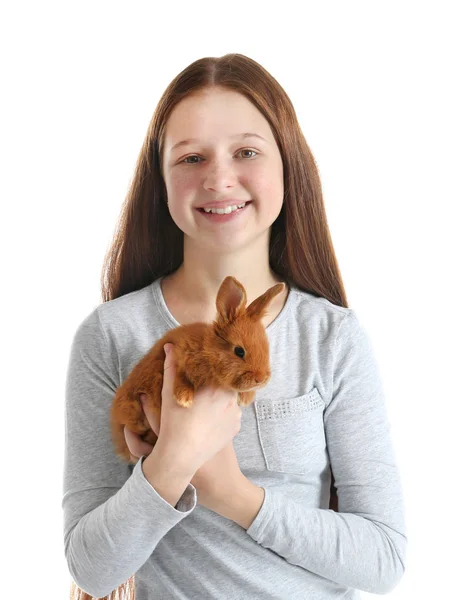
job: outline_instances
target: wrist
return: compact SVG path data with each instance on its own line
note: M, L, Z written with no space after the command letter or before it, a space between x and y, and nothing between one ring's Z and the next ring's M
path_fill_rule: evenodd
M161 497L168 503L175 508L178 502L190 483L191 476L178 472L169 461L165 461L161 455L152 451L150 455L142 460L142 472L146 480L157 493Z
M194 477L195 471L189 461L183 458L177 449L172 449L159 443L158 440L149 456L145 459L144 464L147 460L149 469L153 464L158 469L161 467L166 474L173 478L180 479L188 479L189 482Z

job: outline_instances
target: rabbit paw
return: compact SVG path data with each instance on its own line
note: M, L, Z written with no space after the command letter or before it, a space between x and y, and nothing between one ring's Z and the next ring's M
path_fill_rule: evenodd
M187 408L191 407L193 403L193 394L194 396L193 390L187 387L183 387L175 390L174 395L177 402L180 405Z
M240 406L247 406L252 403L255 397L255 391L249 391L247 392L240 392L238 393L238 397L237 404Z

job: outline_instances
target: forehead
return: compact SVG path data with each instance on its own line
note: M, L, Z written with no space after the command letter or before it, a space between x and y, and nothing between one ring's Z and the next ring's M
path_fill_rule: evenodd
M268 123L264 116L246 97L239 93L231 90L209 90L195 93L186 97L176 105L168 119L165 132L165 151L170 152L175 145L182 141L192 140L203 141L211 141L228 138L226 139L234 142L234 135L237 139L245 133L255 133L268 140L273 135Z

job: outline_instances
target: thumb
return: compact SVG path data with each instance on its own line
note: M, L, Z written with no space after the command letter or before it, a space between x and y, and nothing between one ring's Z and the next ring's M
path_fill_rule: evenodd
M162 404L167 401L169 402L173 392L175 376L175 367L174 354L171 349L174 344L168 343L164 345L166 356L164 364L162 391ZM147 400L147 394L141 394L140 398L145 415L152 430L153 430L157 437L159 437L161 414L154 410L154 409Z
M166 398L169 402L173 398L176 367L174 351L173 352L174 345L171 343L166 343L164 346L166 357L164 363L163 383L162 388L162 397L164 402Z
M147 395L143 393L140 396L140 400L142 405L143 411L150 426L157 436L159 436L160 422L160 416L153 408L148 401Z

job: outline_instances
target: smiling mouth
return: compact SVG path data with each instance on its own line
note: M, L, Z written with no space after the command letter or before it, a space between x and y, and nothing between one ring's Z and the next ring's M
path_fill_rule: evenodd
M200 211L200 212L208 214L225 215L231 214L243 210L245 207L253 201L248 201L244 203L244 206L239 205L235 205L238 207L235 209L230 211L220 212L214 212L211 210L207 210L202 207L196 209Z

